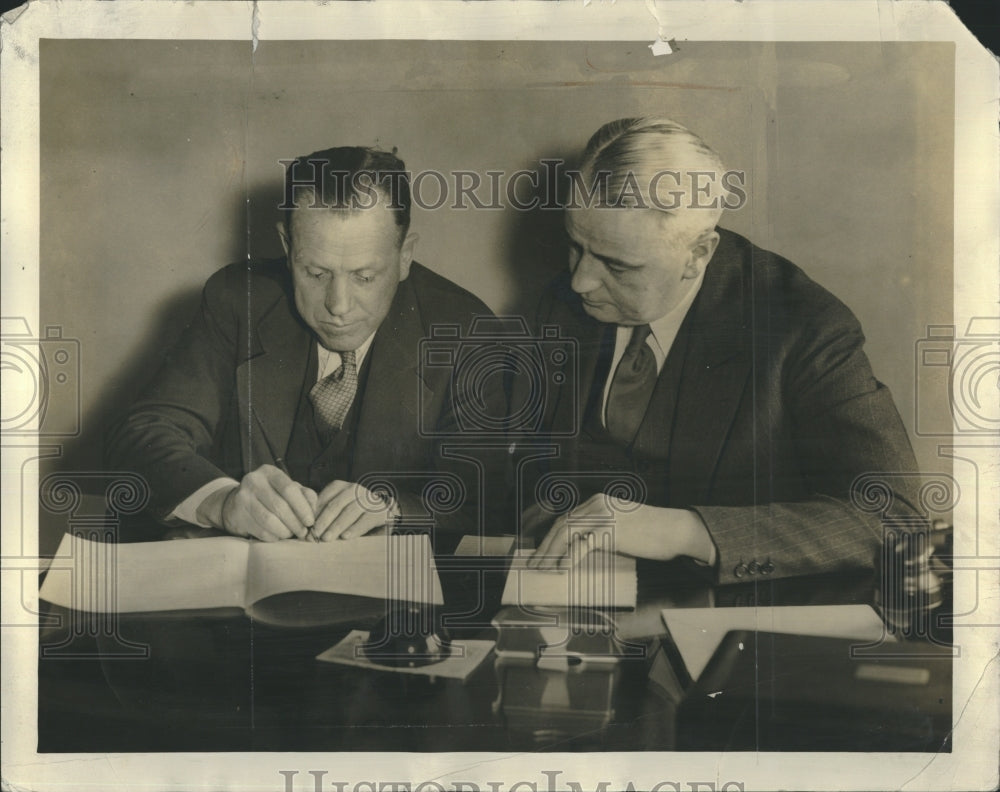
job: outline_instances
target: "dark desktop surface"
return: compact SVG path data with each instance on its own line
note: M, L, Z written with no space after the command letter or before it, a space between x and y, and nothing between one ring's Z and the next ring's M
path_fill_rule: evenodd
M702 571L680 564L639 563L639 602L636 610L612 611L568 629L585 640L559 659L505 651L518 642L508 625L497 650L464 680L400 674L388 669L362 669L316 661L316 657L355 629L370 630L386 612L386 602L358 597L310 593L279 595L259 604L264 620L230 609L119 615L111 620L50 608L40 629L38 749L42 752L293 751L443 751L866 750L950 751L951 683L950 636L937 627L949 603L936 610L930 630L910 628L903 660L871 659L888 651L899 656L898 644L868 647L868 660L845 657L851 643L755 633L728 636L697 684L688 679L660 615L661 608L790 605L873 604L879 598L872 575L763 580L736 586L711 586ZM501 609L500 597L506 573L503 559L483 559L478 569L443 556L437 560L446 602L439 616L454 640L499 638L493 619L512 626L546 613L545 609ZM891 692L879 708L863 695L856 703L858 665L895 667L911 681L907 685L869 668L864 684ZM319 614L302 627L301 612ZM704 685L727 690L720 697Z
M921 752L950 751L952 658L951 648L926 641L909 641L865 646L846 639L733 630L726 636L704 673L683 699L678 715L677 750L747 751L783 751Z

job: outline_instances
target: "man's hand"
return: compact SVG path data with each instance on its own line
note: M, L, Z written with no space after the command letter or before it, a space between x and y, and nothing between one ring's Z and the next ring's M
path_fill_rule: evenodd
M263 465L244 476L239 485L213 493L199 508L199 514L212 524L234 535L249 536L265 541L273 541L292 538L305 539L309 529L315 522L316 493L292 480L286 473L271 465Z
M393 524L400 515L399 505L358 484L337 480L327 485L319 494L316 509L317 516L312 531L313 538L323 541L356 538L384 526Z
M665 561L686 555L703 562L713 563L716 553L710 534L699 516L693 511L644 505L612 498L599 492L573 510L558 517L528 563L529 568L548 569L565 569L577 563L589 553L598 549L636 557Z

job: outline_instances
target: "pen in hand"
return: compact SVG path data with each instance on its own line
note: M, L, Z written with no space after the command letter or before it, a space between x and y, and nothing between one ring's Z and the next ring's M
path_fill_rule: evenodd
M315 505L311 502L307 494L311 491L294 480L285 462L283 457L277 456L274 461L275 465L282 473L299 486L300 490L309 506L313 522L316 515L312 514ZM317 542L318 540L313 531L313 523L311 523L306 526L306 534L301 539L305 541Z

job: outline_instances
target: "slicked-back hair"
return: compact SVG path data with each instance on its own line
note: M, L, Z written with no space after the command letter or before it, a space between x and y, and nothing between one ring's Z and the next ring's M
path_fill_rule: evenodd
M678 188L673 181L654 178L667 170L684 174L709 173L714 174L713 198L718 198L720 205L724 203L725 191L721 181L725 170L720 156L698 136L685 127L669 119L653 117L635 117L615 120L604 125L595 132L588 142L581 159L580 172L590 180L601 174L606 175L606 193L610 196L621 195L627 180L632 179L644 193L648 205L659 208L648 196L649 185L657 185L657 189ZM695 212L695 217L685 217L686 223L702 229L714 227L723 209L685 209L684 214Z
M310 208L354 211L372 206L375 193L381 198L381 205L391 211L399 231L400 243L409 230L411 207L410 180L403 161L396 155L395 148L391 152L365 147L345 146L327 149L300 156L286 163L283 202L280 206L286 230L291 233L292 212Z

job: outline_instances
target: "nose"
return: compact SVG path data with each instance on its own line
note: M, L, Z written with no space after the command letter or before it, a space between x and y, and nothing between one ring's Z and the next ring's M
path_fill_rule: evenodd
M601 286L601 282L598 273L599 263L592 257L587 254L582 254L571 268L572 276L570 285L574 292L583 295L593 291Z
M330 315L337 317L345 316L348 312L350 308L350 296L349 285L345 278L337 277L331 277L327 287L325 298L325 306Z

